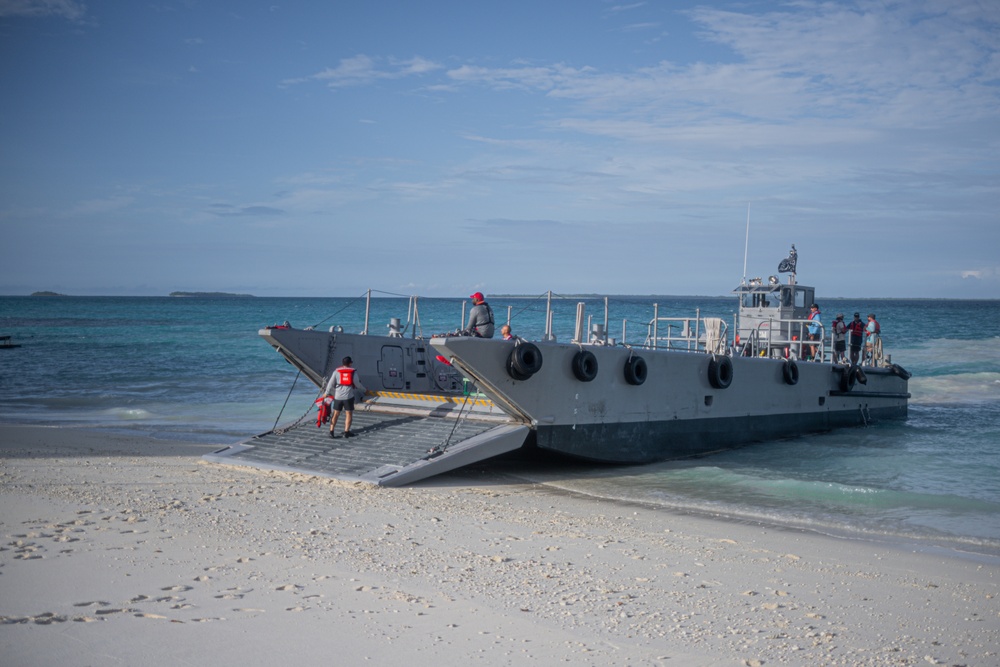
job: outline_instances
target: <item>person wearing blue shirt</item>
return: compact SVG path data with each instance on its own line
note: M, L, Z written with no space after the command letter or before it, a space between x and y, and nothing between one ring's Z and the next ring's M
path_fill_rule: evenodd
M819 341L822 335L821 314L818 305L814 303L810 308L808 330L810 341ZM812 343L810 350L812 360L821 361L821 359L816 359L818 345Z

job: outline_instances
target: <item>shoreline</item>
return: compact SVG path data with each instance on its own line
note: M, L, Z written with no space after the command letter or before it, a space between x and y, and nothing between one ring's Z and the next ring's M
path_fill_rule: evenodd
M598 502L610 502L628 506L642 507L667 514L687 517L695 521L701 520L724 523L731 523L760 528L814 536L818 538L852 542L907 552L922 552L948 558L966 560L985 565L1000 567L1000 551L997 547L967 538L944 535L916 535L856 530L851 528L832 525L819 525L776 520L761 516L743 515L708 509L656 504L648 501L624 498L609 498L579 490L569 489L545 482L541 482L546 488ZM537 483L530 480L522 480L526 483Z
M297 474L211 464L199 458L220 446L57 427L0 424L0 649L10 665L114 663L159 665L208 662L270 664L278 657L308 664L406 657L419 667L457 658L489 664L547 664L567 660L584 664L813 665L1000 664L999 567L965 557L644 506L640 503L608 501L495 475L461 471L402 489L384 489Z

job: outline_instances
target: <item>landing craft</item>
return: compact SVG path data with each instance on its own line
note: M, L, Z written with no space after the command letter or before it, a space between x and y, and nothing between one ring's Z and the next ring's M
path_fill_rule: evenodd
M875 420L907 418L909 374L884 354L879 340L858 364L835 362L830 333L808 318L816 289L797 283L795 249L778 269L791 274L785 284L777 278L745 280L733 291L740 303L733 326L719 317L661 317L654 305L642 343L616 342L599 323L588 328L583 303L578 304L574 340L559 343L552 334L550 301L546 332L536 340L502 340L456 335L405 338L398 319L390 320L389 335L349 334L334 326L328 332L273 325L258 333L321 390L343 357L351 356L369 395L355 409L352 440L332 439L308 417L204 457L211 461L309 473L388 486L403 485L524 447L533 447L579 459L603 463L640 464L708 453L746 443L867 424ZM819 331L818 340L810 340L810 328ZM410 307L415 316L418 302L412 297Z

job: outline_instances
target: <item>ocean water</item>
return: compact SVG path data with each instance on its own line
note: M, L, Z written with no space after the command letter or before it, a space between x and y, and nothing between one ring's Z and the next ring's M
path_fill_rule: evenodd
M898 540L976 554L1000 555L1000 311L1000 301L872 300L820 300L826 323L838 312L878 313L886 352L912 374L909 419L791 439L763 442L699 458L636 467L503 463L503 470L551 486L614 501L630 502L854 537ZM351 298L0 297L0 335L10 335L22 347L0 351L0 422L72 426L223 445L237 442L308 413L318 391L257 336L260 327L289 320L295 327L339 325L352 332L364 328L365 300L363 295ZM652 297L616 297L608 302L608 332L619 341L641 343L656 302L661 317L718 316L732 324L736 298ZM416 319L402 296L375 295L368 331L383 334L392 316L425 336L459 328L465 313L461 299L419 299ZM546 294L535 297L490 298L498 320L510 318L516 334L540 339L545 327ZM583 300L594 323L606 320L603 299L555 298L553 330L559 341L571 339L577 301Z

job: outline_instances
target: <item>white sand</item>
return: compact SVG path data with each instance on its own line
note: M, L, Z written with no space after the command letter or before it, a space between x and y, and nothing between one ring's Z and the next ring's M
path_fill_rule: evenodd
M210 464L199 460L211 447L53 428L0 425L0 663L6 667L29 665L311 665L402 664L410 666L465 664L506 665L1000 665L1000 566L992 559L965 559L603 502L494 478L454 475L413 488L380 489L303 476Z

